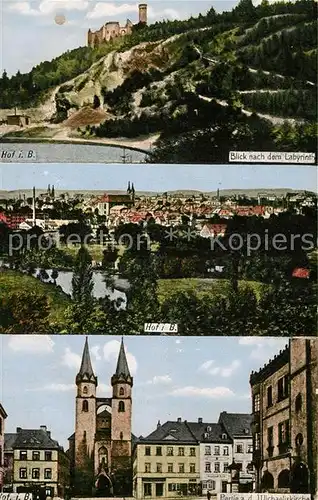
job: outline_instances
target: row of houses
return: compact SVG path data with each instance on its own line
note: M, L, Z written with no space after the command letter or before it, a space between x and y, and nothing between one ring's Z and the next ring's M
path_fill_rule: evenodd
M140 438L135 442L133 461L134 465L133 470L134 496L138 499L157 496L172 497L179 495L202 495L233 491L233 470L238 470L238 480L237 485L241 491L252 491L254 484L254 469L252 463L252 454L251 415L222 412L217 423L208 423L199 418L197 422L187 422L179 418L175 421L168 421L162 425L158 422L157 429L145 438Z

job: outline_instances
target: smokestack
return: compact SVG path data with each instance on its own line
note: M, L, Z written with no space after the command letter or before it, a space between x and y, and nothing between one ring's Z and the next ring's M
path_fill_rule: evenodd
M199 417L198 419L198 423L201 424L203 423L203 421L202 417Z
M147 4L142 3L144 4L139 4L139 23L143 24L147 24Z
M35 187L33 187L32 208L32 223L34 227L36 225L36 221L35 204Z

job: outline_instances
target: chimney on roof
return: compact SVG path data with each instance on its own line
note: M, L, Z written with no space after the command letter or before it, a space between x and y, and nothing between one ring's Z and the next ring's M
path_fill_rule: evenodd
M202 417L199 417L198 419L198 423L201 424L203 423L203 421Z
M47 427L45 425L41 425L40 428L42 430L46 432L47 432Z
M182 418L180 417L178 417L177 420L178 423L181 423L182 422Z
M157 429L159 429L161 427L161 423L159 419L157 425Z
M18 433L22 431L22 428L21 427L17 427L16 430L17 434Z

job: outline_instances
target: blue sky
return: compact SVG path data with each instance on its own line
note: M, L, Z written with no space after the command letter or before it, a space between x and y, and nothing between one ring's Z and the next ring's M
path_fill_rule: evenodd
M233 338L211 337L191 337L129 336L124 338L129 366L134 379L133 398L133 431L137 436L146 435L156 428L157 421L174 420L179 417L192 421L200 417L209 422L216 421L221 411L250 413L251 409L249 379L250 372L258 369L288 343L288 339L259 337ZM6 432L15 432L16 427L37 428L45 424L52 433L52 437L65 446L74 429L75 381L85 340L84 336L4 335L0 339L0 400L7 412ZM104 397L110 396L110 378L115 370L121 337L107 336L90 336L89 341L92 363L99 382L99 396Z
M292 189L317 191L317 172L314 166L254 165L214 165L187 166L181 165L134 165L72 164L2 164L0 168L0 190L31 189L34 184L38 189L46 188L48 184L54 184L56 189L67 190L77 189L96 190L126 190L128 180L133 181L137 191L154 191L163 192L169 190L182 190L214 191L218 188L222 189L285 188Z
M138 3L127 0L123 2L100 0L1 0L2 20L2 46L0 66L7 71L9 75L14 74L19 70L23 73L28 71L35 65L46 60L50 60L68 50L86 45L86 34L88 29L96 30L107 21L117 20L124 23L128 17L133 23L137 22L138 13L137 8ZM212 0L208 1L196 0L171 0L149 0L149 24L162 19L188 19L191 15L196 16L200 13L204 13L213 6L217 11L230 10L237 4L238 0ZM56 24L55 17L60 14L65 15L66 21L63 25ZM255 5L260 0L254 0Z

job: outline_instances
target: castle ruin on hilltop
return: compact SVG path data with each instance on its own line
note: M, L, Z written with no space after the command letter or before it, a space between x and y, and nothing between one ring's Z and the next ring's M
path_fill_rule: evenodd
M129 35L132 33L133 24L128 18L125 26L120 26L120 23L118 21L105 23L99 30L93 32L89 29L87 37L88 46L93 47L97 46L103 42L107 42L115 38L124 36ZM147 25L147 4L139 4L138 8L139 10L139 24Z

